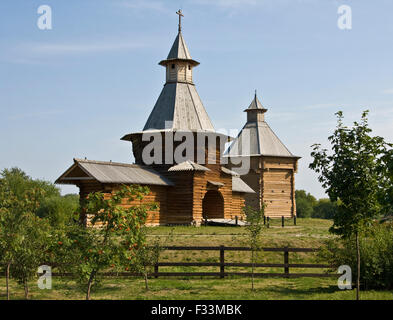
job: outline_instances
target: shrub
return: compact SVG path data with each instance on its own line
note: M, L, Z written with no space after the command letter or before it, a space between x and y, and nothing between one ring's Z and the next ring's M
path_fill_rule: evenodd
M367 232L362 234L360 245L361 266L360 273L364 289L393 289L393 224L386 223L384 224L374 224ZM320 254L320 258L327 260L336 270L341 265L349 265L353 273L353 279L357 277L356 258L356 247L352 238L340 239L328 240L325 245Z

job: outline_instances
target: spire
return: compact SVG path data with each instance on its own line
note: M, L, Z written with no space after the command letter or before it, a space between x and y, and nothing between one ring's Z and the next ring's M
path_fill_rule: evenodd
M185 16L183 15L181 9L180 9L175 13L178 14L179 18L178 32L180 33L181 31L181 18Z
M155 129L160 130L166 129L181 130L190 130L215 131L210 119L196 90L193 80L193 68L200 63L192 59L187 46L181 32L181 19L183 15L180 9L177 13L179 16L179 31L176 38L166 59L158 63L166 68L166 82L162 91L145 125L143 130Z
M261 103L257 97L257 90L255 90L255 93L254 98L249 106L246 110L243 110L246 112L253 111L265 113L267 110Z
M193 67L199 65L199 62L192 59L185 41L181 32L182 25L181 24L181 19L184 15L180 9L175 13L179 15L179 19L178 34L174 42L166 59L161 61L159 64L165 67L176 62L181 61L186 62Z

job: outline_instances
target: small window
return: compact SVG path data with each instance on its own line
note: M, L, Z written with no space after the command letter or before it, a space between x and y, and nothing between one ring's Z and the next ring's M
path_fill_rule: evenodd
M189 64L188 66L188 70L191 70L191 66Z
M175 69L175 64L172 64L171 67L173 69Z

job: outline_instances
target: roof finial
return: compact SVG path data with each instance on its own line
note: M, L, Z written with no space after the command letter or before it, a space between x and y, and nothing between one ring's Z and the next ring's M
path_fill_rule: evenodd
M178 31L181 32L181 17L184 17L183 13L182 15L182 10L180 9L175 13L178 14L179 18L179 22Z
M257 96L257 90L255 88L255 99Z

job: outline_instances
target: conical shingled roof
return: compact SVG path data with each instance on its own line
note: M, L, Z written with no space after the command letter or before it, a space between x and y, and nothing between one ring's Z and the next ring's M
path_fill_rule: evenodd
M143 129L144 130L154 129L159 130L167 129L180 130L190 130L215 131L212 123L206 111L194 85L187 83L175 82L177 83L166 83Z

